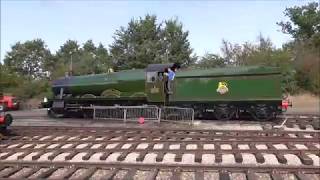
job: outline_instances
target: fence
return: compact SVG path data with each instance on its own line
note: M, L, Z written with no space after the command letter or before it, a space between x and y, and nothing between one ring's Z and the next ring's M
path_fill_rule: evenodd
M161 110L156 106L93 106L94 113L93 114L93 118L96 119L102 119L119 120L123 120L124 122L131 121L135 121L142 117L146 120L151 121L156 121L160 122L160 112Z
M191 124L193 124L194 118L194 110L193 108L189 108L173 107L166 106L161 108L161 120L172 121L191 121Z
M124 122L131 121L136 121L142 117L148 121L156 121L160 123L161 120L172 121L172 122L177 121L190 121L193 125L194 117L194 111L192 108L188 108L172 107L166 106L159 108L156 106L144 105L146 106L93 106L93 118L96 119L119 120L123 120Z

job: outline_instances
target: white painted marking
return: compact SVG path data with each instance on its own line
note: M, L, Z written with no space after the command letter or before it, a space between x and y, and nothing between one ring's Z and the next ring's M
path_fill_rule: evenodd
M153 153L149 153L151 154L146 154L145 159L144 157L143 163L156 163L156 158L157 154Z
M214 147L215 149L214 144L204 144L203 147L204 150L208 150L212 149L213 151Z
M222 157L222 164L235 164L235 159L233 155L231 154L223 154Z
M280 126L274 126L274 128L278 128L276 129L281 128L282 128L287 121L289 119L286 117L283 121Z
M184 154L182 155L182 159L181 163L186 164L195 164L195 155L193 154Z
M203 154L202 157L202 162L200 163L207 164L214 164L215 162L215 155L213 154Z
M173 144L169 146L169 149L180 149L180 144Z
M293 165L297 166L301 165L301 161L300 160L296 155L290 154L285 154L284 156L287 160L287 165Z
M250 147L246 144L239 144L238 147L240 149L250 149Z
M142 143L138 145L136 149L146 149L148 147L148 143Z

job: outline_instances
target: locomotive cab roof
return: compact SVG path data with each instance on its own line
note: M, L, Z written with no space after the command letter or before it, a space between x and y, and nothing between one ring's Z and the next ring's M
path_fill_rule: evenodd
M165 69L170 67L173 66L174 63L170 63L166 64L149 64L145 70L147 71L145 72L163 72Z

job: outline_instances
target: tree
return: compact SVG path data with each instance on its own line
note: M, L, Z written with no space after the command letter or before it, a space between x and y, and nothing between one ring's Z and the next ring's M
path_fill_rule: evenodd
M256 65L275 66L279 67L283 65L283 64L287 64L290 59L289 54L286 50L276 49L270 39L264 37L260 34L257 38L258 43L254 43L246 42L242 45L238 44L233 44L225 40L223 40L221 49L223 53L223 57L226 63L227 64L231 64L236 66L247 65ZM278 59L280 55L282 58ZM285 53L283 54L280 53Z
M55 78L63 76L67 73L69 72L69 74L72 68L72 74L75 75L79 75L81 74L80 70L79 65L81 59L81 55L80 46L77 41L73 40L67 40L60 48L57 52L55 56L56 63L54 64L56 70L57 71L53 72L53 77Z
M96 74L100 73L107 72L109 68L112 68L112 66L110 58L108 54L108 52L101 43L99 44L98 48L93 44L92 40L88 40L85 44L84 42L83 48L81 50L81 55L82 57L80 62L82 71L81 69L82 74Z
M224 67L226 66L225 61L223 58L218 55L214 54L206 53L200 60L197 64L197 66L201 67L202 68L211 68Z
M127 27L122 27L115 32L114 41L110 47L111 57L116 69L145 68L148 64L157 63L178 62L187 65L191 64L195 61L195 57L191 57L192 50L189 41L187 40L188 32L184 32L182 29L182 25L177 19L165 21L163 28L163 23L157 24L157 18L153 15L147 15L143 18L140 17L137 21L133 19L129 22Z
M5 65L0 63L0 93L1 93L6 89L13 87L17 87L23 80L18 74L9 70L8 66Z
M95 51L96 53L96 48L92 40L87 40L83 45L83 46L80 51L81 57L78 62L76 68L77 66L77 73L82 74L94 74L95 72L94 68L96 64L95 60L96 56Z
M96 59L94 64L95 64L94 68L94 72L97 73L101 73L106 72L111 68L113 67L111 57L110 57L107 49L100 43L97 48L96 51Z
M4 60L4 64L8 67L10 71L19 73L19 75L26 76L29 78L36 79L43 78L48 76L48 66L51 62L51 54L44 41L40 39L34 39L36 40L27 41L23 43L18 42L12 46L10 51L6 54Z
M315 2L314 2L307 5L299 7L297 6L291 8L287 8L284 12L285 16L289 17L290 21L282 22L276 23L281 26L284 33L290 34L294 38L297 40L307 40L311 38L315 35L319 36L320 30L320 13L319 4Z
M276 23L281 26L284 33L289 34L295 39L286 45L291 51L293 56L296 73L297 84L302 88L317 94L320 94L320 76L319 72L320 64L320 7L318 3L314 2L300 7L296 6L291 8L287 8L284 12L287 17L289 17L289 21Z
M166 21L165 22L165 27L163 30L163 38L165 49L166 49L165 54L166 58L164 61L175 63L175 62L179 63L183 65L190 65L194 63L195 62L195 58L191 57L192 51L193 51L191 47L190 48L190 43L188 39L187 40L189 32L187 31L183 32L183 26L181 22L179 22L177 18L176 18Z
M156 63L160 63L161 61L160 56L161 52L160 29L160 25L157 25L156 20L156 16L152 15L145 15L144 19L140 17L137 21L133 19L129 22L127 27L121 27L120 30L117 30L114 37L114 41L110 47L111 56L116 69L142 68L146 67L147 64Z

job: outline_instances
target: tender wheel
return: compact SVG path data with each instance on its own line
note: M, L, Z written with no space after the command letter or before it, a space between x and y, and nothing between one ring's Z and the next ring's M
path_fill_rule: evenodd
M65 116L62 114L58 114L54 112L54 111L50 109L50 110L47 111L48 116L51 118L62 118Z
M229 120L235 115L236 111L236 109L234 107L226 105L219 105L217 106L216 106L214 110L214 114L217 120Z
M271 108L264 104L260 104L262 105L256 105L256 106L251 108L251 111L250 111L253 118L258 121L268 121L274 118L275 117L275 113L274 112Z

